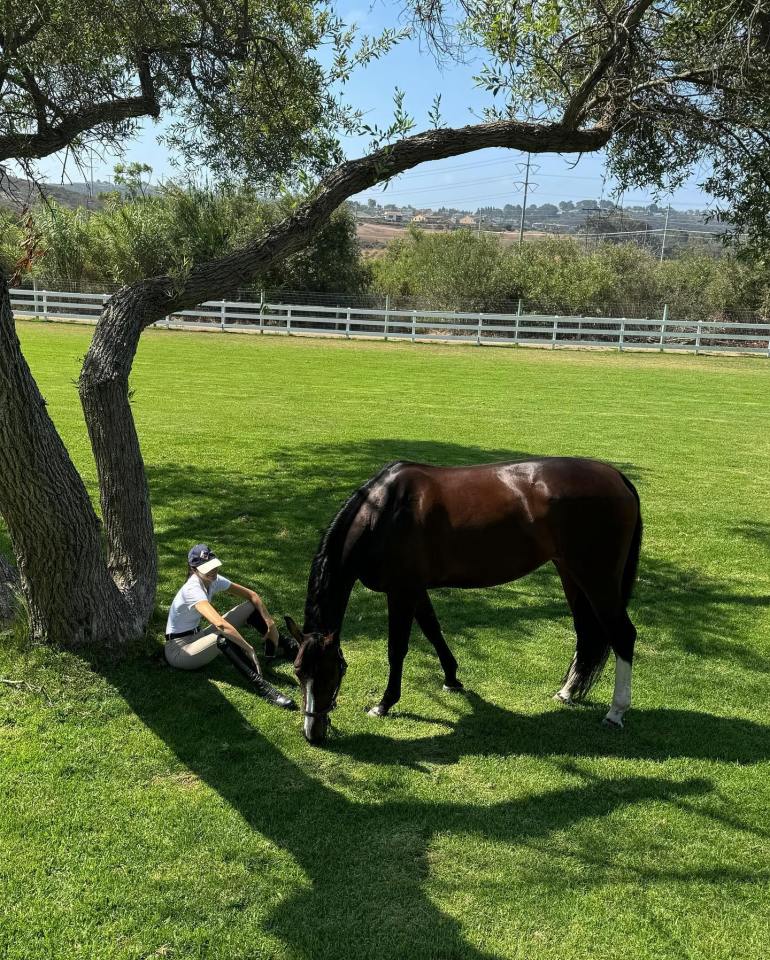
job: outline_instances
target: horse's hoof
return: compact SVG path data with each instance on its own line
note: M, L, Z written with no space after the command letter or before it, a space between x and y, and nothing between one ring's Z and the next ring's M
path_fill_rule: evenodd
M623 729L623 722L620 718L616 720L612 718L608 715L602 720L602 724L605 728L618 730Z
M386 716L388 712L388 708L382 705L383 704L378 704L367 711L368 715L374 717L382 717Z
M564 697L560 691L553 695L553 700L563 705L572 707L576 704L570 697Z
M444 683L442 688L444 692L453 693L459 693L465 691L464 685L458 679L452 683Z

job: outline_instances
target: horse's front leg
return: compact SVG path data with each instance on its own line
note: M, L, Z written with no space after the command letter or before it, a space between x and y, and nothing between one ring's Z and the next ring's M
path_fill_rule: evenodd
M398 593L388 593L388 648L389 676L387 685L381 701L367 712L372 716L385 716L393 705L399 701L401 692L403 665L408 649L409 638L415 609L415 601L413 597Z

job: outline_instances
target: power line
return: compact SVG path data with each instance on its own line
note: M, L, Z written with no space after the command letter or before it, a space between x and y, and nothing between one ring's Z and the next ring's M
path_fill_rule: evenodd
M507 177L492 177L478 179L457 184L441 184L412 188L406 187L396 190L390 190L374 193L372 187L358 194L364 199L385 200L387 203L389 197L395 200L405 197L410 197L439 192L451 193L452 190L460 190L480 184L491 183L505 183ZM547 199L564 199L564 191L558 192L549 192L541 195ZM681 197L678 203L696 203L701 209L704 204L698 204L698 197ZM596 200L594 195L575 196L572 192L570 197L573 201L586 200ZM495 199L509 194L495 194L477 198L481 199ZM476 199L476 197L465 197L465 201ZM460 202L460 198L453 198L453 203ZM653 201L649 200L646 205L651 205ZM644 205L640 202L637 206Z
M660 262L663 262L666 240L666 234L668 229L670 210L671 206L670 201L667 207L665 224L663 230L663 235L661 247L660 258Z

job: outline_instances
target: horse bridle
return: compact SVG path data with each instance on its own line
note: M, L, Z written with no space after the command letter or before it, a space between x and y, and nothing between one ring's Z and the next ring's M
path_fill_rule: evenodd
M340 674L338 682L335 688L328 707L322 710L317 710L311 711L303 710L303 717L320 718L326 720L327 724L330 723L328 714L337 708L337 697L343 680L347 670L347 664L345 660L340 647L337 649Z

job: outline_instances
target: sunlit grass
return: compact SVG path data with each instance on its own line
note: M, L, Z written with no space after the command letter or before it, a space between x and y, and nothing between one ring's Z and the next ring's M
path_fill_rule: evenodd
M145 335L133 370L134 408L150 479L160 551L159 613L146 649L119 667L93 669L78 659L41 650L20 652L9 638L0 652L0 676L24 683L0 686L0 956L9 960L84 958L472 958L761 957L770 920L770 728L767 716L770 642L770 363L752 359L358 343L151 332ZM362 709L382 692L386 676L384 598L356 588L343 635L350 667L335 718L338 734L325 751L309 748L300 737L299 720L256 700L224 663L190 675L169 670L158 657L164 609L179 584L188 545L203 539L216 548L234 579L256 585L273 611L301 616L307 571L319 534L346 495L390 459L409 458L438 463L483 462L530 454L584 454L620 464L640 490L646 525L639 585L631 612L640 632L632 709L620 734L599 726L611 687L608 673L585 708L561 710L550 699L569 659L573 637L558 579L549 569L495 591L439 591L433 600L471 696L443 695L436 658L415 632L405 671L404 696L392 718L377 722ZM95 473L74 386L89 330L24 324L19 333L52 415L95 497ZM290 669L281 667L276 683L291 690Z

